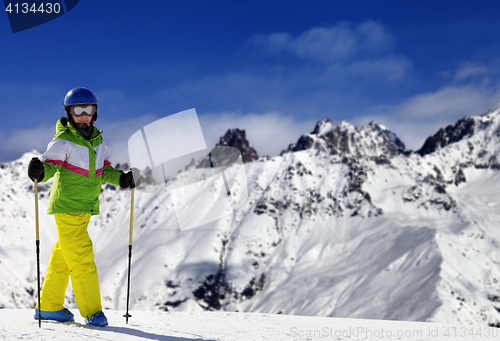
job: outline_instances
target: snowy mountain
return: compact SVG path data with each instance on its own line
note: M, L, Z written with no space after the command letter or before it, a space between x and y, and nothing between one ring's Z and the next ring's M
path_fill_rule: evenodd
M388 129L374 122L360 128L344 122L337 125L326 119L318 122L310 134L303 135L277 157L258 157L240 130L229 130L219 143L240 148L246 159L245 167L249 198L240 209L214 223L183 232L179 230L169 193L145 193L136 191L132 265L131 308L137 310L191 311L212 310L392 320L421 321L460 324L500 326L500 210L500 160L500 111L495 111L479 117L466 117L429 138L418 152L407 151L402 141ZM31 152L13 162L0 164L0 308L32 308L36 298L36 269L33 185L26 175L27 163L38 152ZM94 243L104 308L125 309L130 191L104 184L101 196L101 215L92 218L89 232ZM42 267L44 274L52 244L58 239L53 218L45 213L51 183L40 185L40 212ZM68 307L76 307L69 288L67 294Z

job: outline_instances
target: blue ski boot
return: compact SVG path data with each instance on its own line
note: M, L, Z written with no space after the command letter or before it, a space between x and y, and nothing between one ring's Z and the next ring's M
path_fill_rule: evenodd
M74 322L74 316L68 309L64 308L64 309L57 311L45 311L41 310L40 313L42 317L43 320L52 320L60 322ZM39 314L39 310L35 308L35 313L34 318L38 318Z
M85 323L88 324L96 326L103 327L108 325L108 323L107 319L102 311L100 311L88 318L85 318Z

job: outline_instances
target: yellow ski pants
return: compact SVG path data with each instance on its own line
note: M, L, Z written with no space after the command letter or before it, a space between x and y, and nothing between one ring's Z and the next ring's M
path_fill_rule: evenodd
M86 318L91 316L95 313L102 310L97 270L94 260L93 246L87 230L91 215L87 213L63 213L54 215L56 222L59 241L53 246L48 267L41 291L41 303L42 311L57 311L63 309L64 300L69 278L71 276L72 287L78 308L82 317Z

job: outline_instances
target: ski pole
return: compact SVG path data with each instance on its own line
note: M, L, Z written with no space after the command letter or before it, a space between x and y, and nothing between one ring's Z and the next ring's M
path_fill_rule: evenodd
M43 318L41 315L41 311L40 288L40 253L39 230L39 225L38 202L38 180L36 179L34 180L35 198L35 211L36 233L36 242L37 264L37 275L38 297L38 316L34 318L37 319L39 323L39 328L41 328L41 321Z
M130 283L130 275L131 265L132 247L133 225L133 219L134 197L134 192L135 188L131 188L131 199L130 220L129 242L128 264L128 274L127 295L127 299L126 314L122 316L126 317L126 322L128 325L128 318L133 316L129 314L129 305Z

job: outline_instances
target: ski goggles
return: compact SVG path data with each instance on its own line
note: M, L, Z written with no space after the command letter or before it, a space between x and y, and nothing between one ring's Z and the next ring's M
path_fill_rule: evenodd
M71 114L78 116L84 115L91 116L95 114L96 112L96 106L91 104L87 105L77 105L71 106Z

